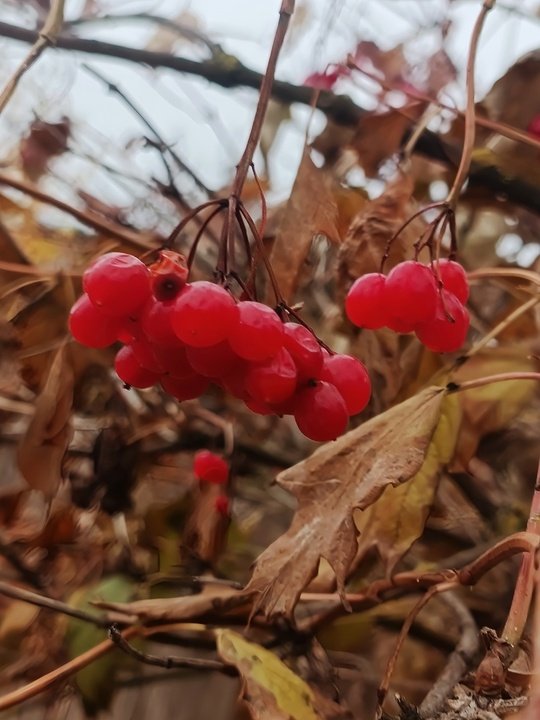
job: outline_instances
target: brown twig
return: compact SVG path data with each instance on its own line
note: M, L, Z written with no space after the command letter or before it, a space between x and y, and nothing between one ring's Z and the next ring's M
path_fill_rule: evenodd
M143 652L131 645L115 624L109 627L109 637L116 646L125 653L143 663L168 669L175 668L216 671L229 675L235 676L239 675L233 667L226 665L220 661L208 659L173 656L160 657Z
M64 0L52 0L50 7L44 26L38 34L36 41L23 61L5 86L0 94L0 113L3 111L16 89L21 79L28 69L36 62L47 47L55 44L57 36L62 31L64 11Z
M463 382L459 384L453 383L449 383L448 388L448 393L459 392L484 386L492 383L516 380L527 380L540 381L540 373L536 372L527 372L516 372L502 373L489 376L486 376Z
M124 242L143 248L158 247L159 241L145 234L136 232L88 211L80 210L40 190L34 185L28 182L14 178L7 174L0 172L0 185L6 185L34 198L39 201L57 208L70 215L89 227Z
M473 28L470 44L466 70L466 79L467 101L465 116L465 129L462 154L459 166L452 186L446 198L446 202L450 208L455 209L457 201L461 188L469 173L473 148L474 148L476 126L475 119L475 63L479 39L487 15L494 5L495 0L484 0L483 5Z

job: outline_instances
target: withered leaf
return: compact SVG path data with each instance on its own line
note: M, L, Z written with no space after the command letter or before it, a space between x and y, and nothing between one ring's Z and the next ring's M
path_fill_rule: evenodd
M378 272L383 255L387 244L403 223L413 214L415 207L413 199L414 183L413 177L401 172L379 197L365 204L353 220L343 243L340 248L337 267L339 283L345 292L354 280L365 273ZM404 259L415 241L419 238L425 226L424 221L419 218L408 225L392 244L387 264L387 270Z
M128 603L122 603L103 601L97 601L92 603L98 607L128 616L137 618L143 622L179 622L190 619L202 617L215 611L222 603L226 603L227 607L234 605L233 597L240 599L239 591L223 585L206 585L201 593L171 598L159 598L140 600Z
M332 181L326 172L316 167L310 157L309 149L307 147L304 152L288 203L280 223L272 250L270 260L277 278L283 295L288 302L292 301L306 259L314 237L321 233L336 243L339 239L337 224L338 211L336 199L333 193Z
M52 361L46 382L35 403L35 411L19 447L17 456L19 469L30 487L43 492L45 496L51 497L55 495L62 478L61 468L63 458L71 438L72 431L71 422L71 414L73 398L73 374L70 366L66 359L66 349L63 345L56 353Z
M398 109L393 108L383 113L369 113L362 117L350 144L353 150L357 153L359 162L368 177L376 177L380 165L399 150L405 133L421 116L426 106L425 102L413 101Z
M298 676L270 651L246 639L236 632L224 629L216 630L218 653L225 662L237 668L244 682L243 695L253 720L326 720L350 717L349 713L343 708L319 693Z
M405 483L387 487L377 501L364 511L356 511L355 516L356 525L360 533L357 562L363 557L369 548L376 547L383 561L387 575L391 574L396 564L410 548L414 541L420 537L436 493L441 470L452 458L457 440L461 416L459 400L455 395L445 397L440 409L440 417L426 452L424 462L416 474Z
M225 516L216 510L216 502L223 492L221 485L210 483L200 483L193 510L187 522L183 535L183 548L192 556L198 560L211 565L216 561L225 544L228 520ZM189 557L185 561L189 563Z
M35 181L45 173L50 159L63 153L67 150L71 127L70 119L66 117L56 123L50 123L40 120L35 120L32 124L28 135L20 143L20 155L22 167L26 175L31 179Z
M269 616L290 616L302 591L316 574L321 557L327 560L334 572L339 590L342 594L346 578L357 551L357 536L352 511L367 508L377 500L386 487L407 482L420 470L438 422L445 392L442 388L430 387L348 433L336 441L323 446L307 459L280 474L277 479L280 485L296 496L298 507L289 530L265 550L256 562L252 577L244 592L254 596L254 611L260 611Z

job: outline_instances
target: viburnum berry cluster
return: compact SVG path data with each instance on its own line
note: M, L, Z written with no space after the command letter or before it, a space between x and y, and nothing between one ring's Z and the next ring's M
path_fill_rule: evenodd
M179 401L200 397L212 382L241 400L254 412L261 414L293 415L301 433L316 441L330 441L345 431L349 417L362 411L370 400L371 386L367 370L361 362L352 356L331 353L323 347L308 328L296 322L284 322L275 310L257 301L235 299L223 286L207 281L187 282L188 270L181 256L171 251L162 251L158 261L148 267L138 259L126 253L109 253L101 257L86 270L83 276L84 295L76 302L70 313L69 326L74 339L89 347L102 348L119 341L124 345L116 354L115 368L119 377L129 386L147 388L157 384Z
M465 342L470 320L465 304L469 295L469 286L466 273L461 265L453 260L442 259L435 263L427 265L411 260L398 264L386 276L381 273L369 273L357 279L350 288L346 300L346 313L351 322L362 328L375 329L386 327L399 333L414 333L427 348L435 352L452 352L458 350Z

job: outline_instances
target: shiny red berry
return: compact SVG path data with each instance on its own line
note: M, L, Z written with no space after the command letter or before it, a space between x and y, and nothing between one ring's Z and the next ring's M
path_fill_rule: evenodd
M350 321L357 326L370 329L376 329L384 327L387 322L387 318L385 294L386 277L380 273L369 273L358 278L351 287L346 297L345 310Z
M179 339L188 345L196 347L207 347L218 344L226 339L234 329L238 322L238 310L235 302L228 292L216 284L206 281L198 281L191 284L187 284L178 296L175 302L175 308L172 320L173 329Z
M87 295L83 294L76 302L73 306L70 312L68 323L70 331L76 341L88 347L95 348L104 348L116 342L121 326L119 320L109 316L103 315L89 299Z
M191 375L182 377L162 376L160 381L163 389L170 395L179 401L183 401L197 398L203 394L207 389L209 385L209 379L193 373Z
M331 383L337 388L344 400L349 415L354 415L361 412L367 405L371 396L371 382L366 368L361 362L352 356L341 354L335 354L325 358L324 365L320 376L321 380L325 380Z
M288 351L282 348L274 357L257 364L252 364L247 373L245 385L247 391L252 398L257 401L270 404L281 403L292 395L295 391L297 383L297 375L296 366L293 359Z
M385 286L385 301L389 319L388 326L392 328L391 321L402 322L411 330L418 324L429 320L434 316L438 293L436 281L433 273L430 268L416 261L405 261L394 267L387 276Z
M159 374L142 367L138 362L130 346L125 346L118 351L115 360L115 370L120 379L127 385L142 389L151 387L159 381Z
M252 301L243 301L238 304L238 321L232 329L228 338L231 347L238 356L251 361L261 361L271 357L276 354L283 344L283 324L275 312L269 307L261 303Z
M229 473L229 464L220 456L207 450L201 450L196 453L194 457L193 470L195 475L199 480L216 484L224 484L228 481Z
M426 347L434 352L453 352L459 350L465 341L470 321L469 315L466 309L456 297L450 292L443 290L442 295L438 300L436 307L436 315L432 320L417 327L416 332L417 337Z
M469 285L466 272L461 264L447 259L441 259L438 264L438 268L441 280L445 289L455 295L459 301L463 304L467 302L469 295ZM437 269L437 264L434 264L434 268Z
M348 411L342 396L334 385L325 381L317 381L313 386L309 386L298 392L295 407L294 417L300 431L307 437L315 441L324 442L335 439L345 431L348 421Z
M105 314L117 317L127 316L139 310L147 301L151 293L150 276L148 269L139 259L126 253L112 252L104 255L97 259L85 272L83 276L83 286L91 301Z
M288 322L283 324L284 335L283 340L283 346L291 355L295 363L299 382L303 382L319 376L323 363L323 355L321 347L318 341L312 332L305 327L296 323Z

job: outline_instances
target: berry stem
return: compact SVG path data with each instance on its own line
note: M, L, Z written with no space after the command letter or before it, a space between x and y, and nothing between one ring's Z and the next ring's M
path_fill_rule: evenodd
M466 70L466 82L467 102L465 116L465 127L463 147L460 163L452 187L447 195L446 203L449 208L454 209L462 186L468 176L475 140L476 123L475 110L475 63L479 39L486 17L495 4L495 0L484 0L483 4L472 31Z
M227 200L222 198L220 199L216 199L210 200L196 207L183 218L177 225L163 244L163 248L168 249L172 249L177 238L190 221L194 219L201 211L208 207L218 205L221 209L227 206Z
M187 267L191 270L199 242L211 221L225 208L221 203L209 215L202 223L192 243L187 260Z
M449 383L448 387L448 391L452 393L466 390L473 389L497 382L517 380L533 380L540 381L540 372L517 372L501 373L474 379L459 384L453 383Z

